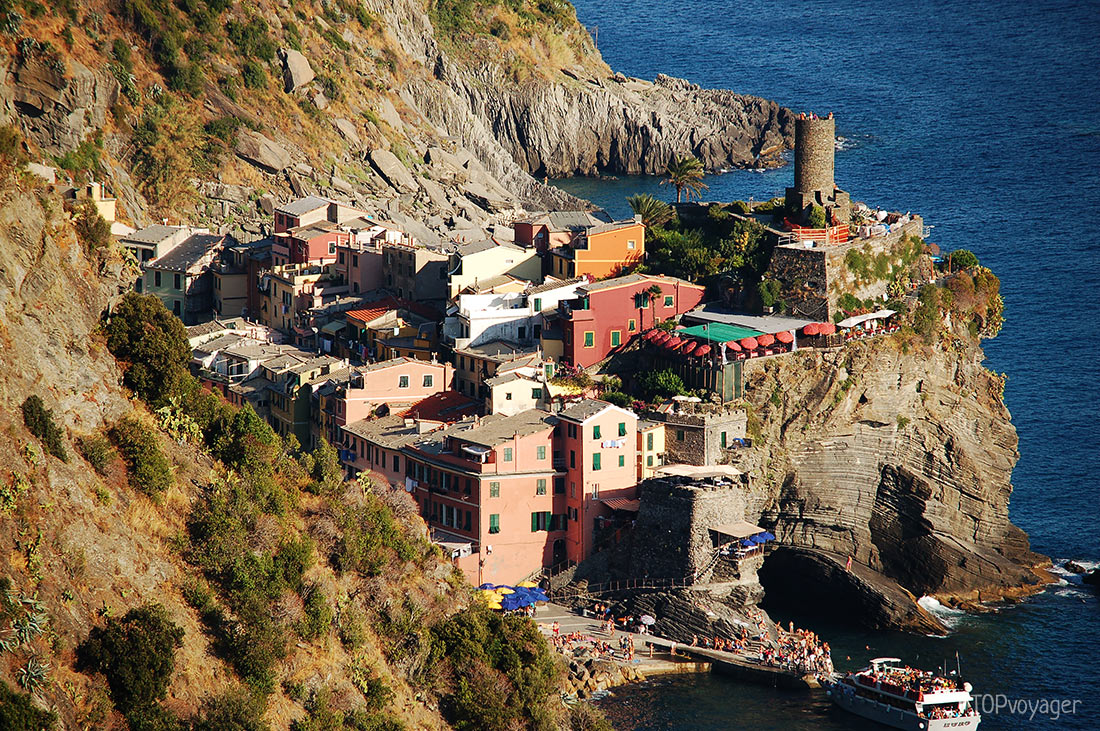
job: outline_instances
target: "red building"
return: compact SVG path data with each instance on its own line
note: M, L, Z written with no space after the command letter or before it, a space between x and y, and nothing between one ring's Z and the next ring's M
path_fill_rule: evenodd
M564 360L583 368L595 365L626 345L639 333L667 319L678 316L697 307L703 300L705 288L677 278L642 274L633 274L592 283L578 288L578 298L559 304L560 320L563 326Z

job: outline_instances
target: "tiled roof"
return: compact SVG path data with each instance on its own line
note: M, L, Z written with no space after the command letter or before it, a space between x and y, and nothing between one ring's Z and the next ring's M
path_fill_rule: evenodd
M579 290L587 293L640 283L649 282L656 284L679 284L701 289L702 287L678 278L669 276L640 274L636 273L583 285Z
M279 206L275 211L296 217L329 205L330 201L326 199L315 196L306 196Z
M609 408L615 408L610 403L593 399L584 399L569 406L560 412L558 416L582 423L604 411Z
M527 380L537 382L537 379L524 375L513 370L484 380L487 386L494 387L508 384L516 380Z
M415 441L423 436L416 425L406 426L405 417L401 415L392 414L376 419L365 419L354 422L343 427L345 431L368 440L374 443L389 449L399 449Z
M199 234L194 234L163 255L145 264L146 268L156 269L179 272L188 272L202 260L210 250L225 240L225 235Z
M531 287L526 290L526 294L530 296L584 282L588 279L584 276L571 278L569 279L556 279L548 276L542 284L536 285Z
M552 231L558 232L567 231L579 231L612 222L612 218L605 211L554 211L537 215L518 221L520 223L529 223L539 225L545 225Z
M183 228L182 226L170 226L159 224L153 224L129 234L122 239L123 242L128 242L150 244L156 244L168 238Z
M539 433L553 428L558 420L548 412L537 409L532 409L513 415L492 415L482 418L477 425L459 424L447 429L446 434L460 440L491 448L508 441L517 435L521 437Z
M493 340L477 345L469 346L459 349L455 349L455 353L491 360L501 363L521 357L535 355L538 351L532 346L522 346L514 342L502 340Z

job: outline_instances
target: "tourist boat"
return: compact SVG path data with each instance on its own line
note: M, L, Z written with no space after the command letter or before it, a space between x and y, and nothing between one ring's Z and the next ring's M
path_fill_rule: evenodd
M955 678L943 677L900 665L898 658L875 658L867 668L844 675L836 675L824 684L834 702L843 709L888 726L909 731L934 731L977 728L981 720L971 696L971 685Z

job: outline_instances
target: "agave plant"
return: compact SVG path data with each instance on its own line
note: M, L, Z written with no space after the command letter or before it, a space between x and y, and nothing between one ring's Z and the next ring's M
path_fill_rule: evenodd
M12 622L12 627L18 640L23 644L28 643L44 631L49 618L44 615L39 613L28 613Z
M48 661L42 660L36 655L32 655L28 660L25 666L19 668L16 674L16 679L19 685L27 691L33 693L41 689L48 678L51 667Z
M18 639L14 630L10 627L0 628L0 653L10 652L21 644Z

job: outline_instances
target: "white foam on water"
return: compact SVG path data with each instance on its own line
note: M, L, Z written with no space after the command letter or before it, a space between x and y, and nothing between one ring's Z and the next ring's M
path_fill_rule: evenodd
M967 614L964 610L957 609L946 606L933 597L929 596L923 596L917 601L920 606L938 619L949 629L954 629Z

